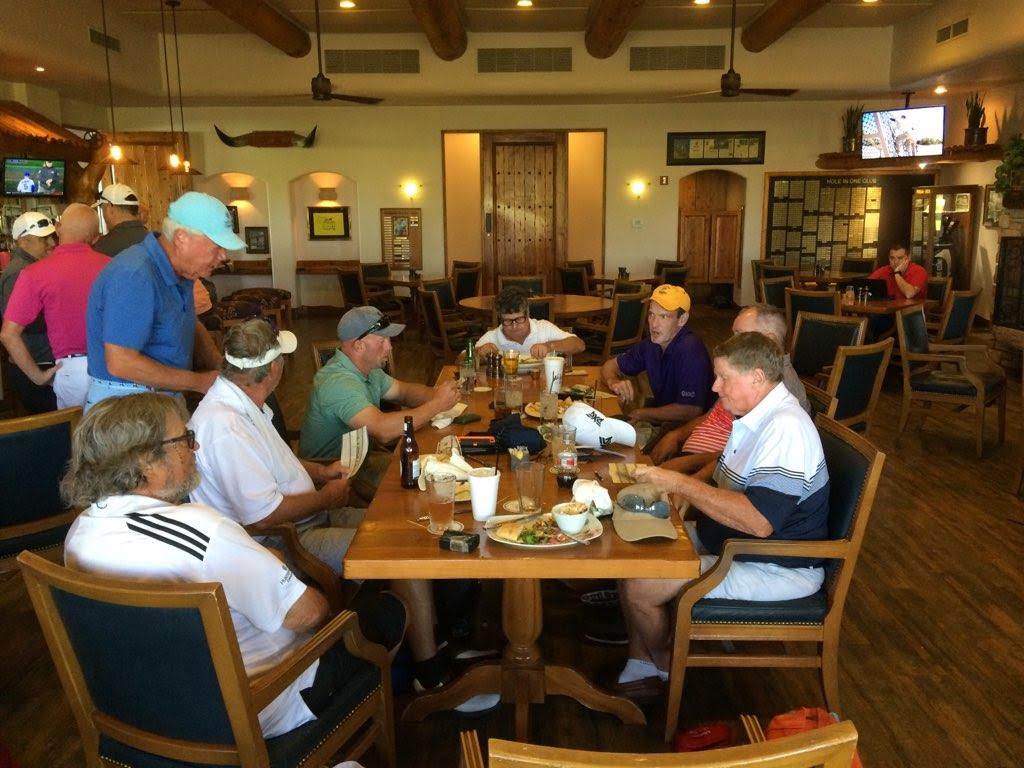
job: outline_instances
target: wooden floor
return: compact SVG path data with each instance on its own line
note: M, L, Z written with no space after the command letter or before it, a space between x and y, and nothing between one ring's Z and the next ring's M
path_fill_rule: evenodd
M915 419L898 452L893 443L899 403L899 379L893 374L886 383L871 437L889 456L846 608L841 647L840 681L845 715L857 725L865 766L977 766L1007 768L1024 765L1024 510L1013 494L1022 453L1020 383L1011 388L1009 442L1001 448L995 445L995 417L991 414L984 460L975 459L968 415L946 415L928 419L921 432ZM0 737L24 768L69 768L83 765L76 730L19 578L0 576L0 608L4 629L0 644ZM763 718L803 705L821 706L816 676L812 671L696 670L688 672L682 718L685 725L752 712ZM589 712L567 699L556 698L533 710L535 740L541 743L611 751L659 751L663 706L650 708L648 727L624 726L608 716ZM457 730L471 726L486 737L511 737L511 713L507 708L474 721L440 714L420 724L398 723L399 765L439 768L457 765ZM565 586L553 583L546 586L545 653L593 672L619 661L622 652L578 641L575 597ZM304 318L297 321L301 348L289 365L280 394L290 425L299 427L313 368L307 342L333 337L334 318ZM711 346L728 334L733 313L697 306L693 326ZM430 354L416 342L402 341L395 357L400 376L421 381ZM484 632L494 629L495 588L489 585L483 609Z

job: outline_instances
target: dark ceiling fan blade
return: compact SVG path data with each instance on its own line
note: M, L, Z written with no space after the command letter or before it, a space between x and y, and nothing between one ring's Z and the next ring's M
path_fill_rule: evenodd
M339 94L331 93L330 98L332 99L370 105L375 105L380 103L384 100L382 98L358 96L353 95Z
M368 105L376 105L384 100L380 98L356 96L332 93L332 83L324 74L323 67L319 0L314 0L317 54L318 58L318 73L311 81L310 85L312 98L317 101L339 100Z
M720 89L716 88L717 89L695 92L690 92L673 97L672 100L680 100L689 98L720 94Z
M771 96L789 97L797 93L799 89L791 88L739 88L739 94Z

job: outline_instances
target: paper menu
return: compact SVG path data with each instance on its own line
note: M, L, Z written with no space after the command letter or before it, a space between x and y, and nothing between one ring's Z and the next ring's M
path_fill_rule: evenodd
M365 426L359 429L350 431L342 436L339 460L348 469L350 476L356 475L364 460L369 450L369 441L367 428Z

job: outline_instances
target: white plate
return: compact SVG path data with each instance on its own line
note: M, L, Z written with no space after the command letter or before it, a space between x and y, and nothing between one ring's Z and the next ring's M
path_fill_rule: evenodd
M577 546L578 542L570 540L564 543L554 544L530 544L509 541L495 536L496 527L492 528L484 528L489 540L511 547L530 550L545 550ZM576 538L587 541L591 541L603 535L603 524L589 512L587 513L588 521L580 533L576 534Z
M537 419L541 419L541 414L540 403L536 401L525 404L524 411L526 415ZM558 418L561 419L569 406L560 400L558 410Z

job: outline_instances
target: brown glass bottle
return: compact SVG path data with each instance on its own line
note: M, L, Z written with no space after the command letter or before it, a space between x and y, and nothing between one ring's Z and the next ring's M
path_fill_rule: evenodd
M414 433L412 417L407 416L404 420L404 432L400 454L401 470L401 484L403 488L418 488L419 466L419 456L418 445Z

